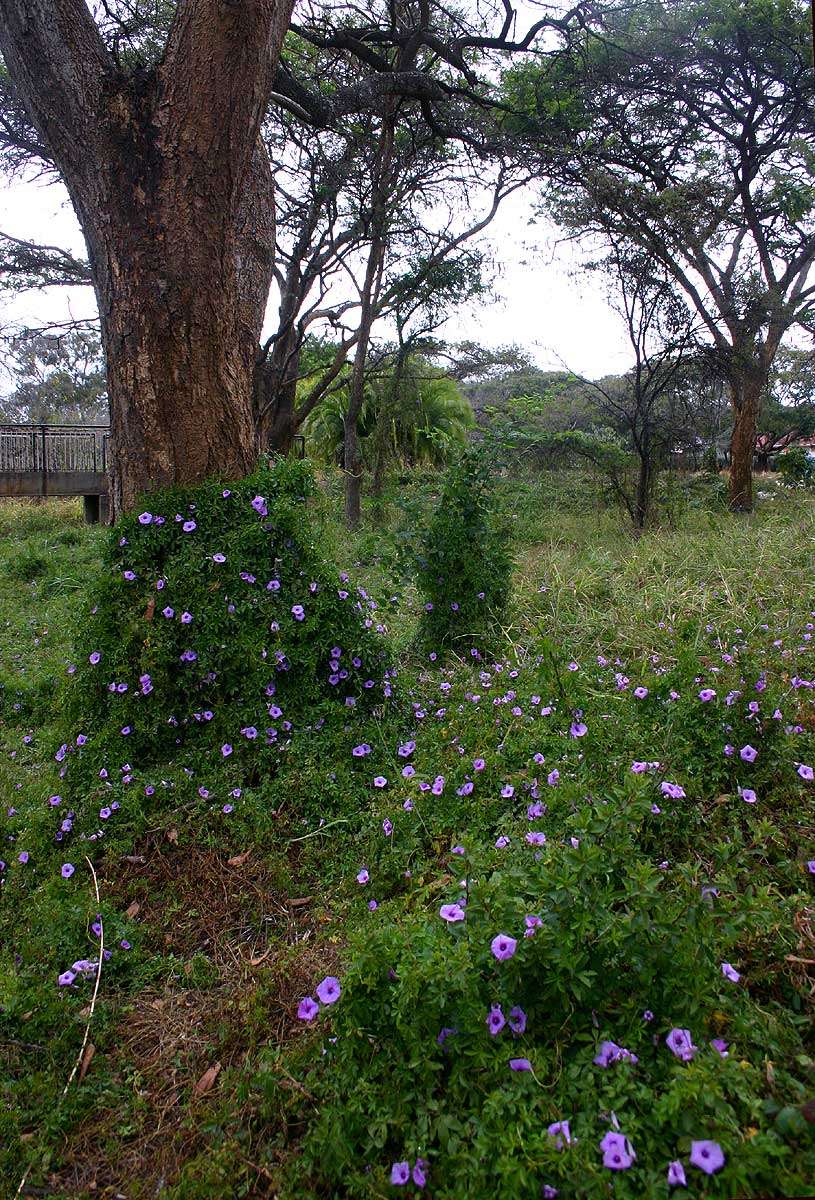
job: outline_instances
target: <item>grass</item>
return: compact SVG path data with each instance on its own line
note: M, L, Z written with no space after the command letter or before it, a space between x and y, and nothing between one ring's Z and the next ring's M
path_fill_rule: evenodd
M720 509L714 487L696 484L664 501L660 527L636 541L586 477L546 474L498 481L501 510L512 533L516 570L494 691L516 670L524 717L470 701L484 686L472 664L432 664L413 648L420 604L405 562L436 495L437 478L415 475L366 508L364 528L351 539L339 523L338 478L327 477L313 509L339 566L354 568L381 602L400 667L401 703L360 723L295 740L277 776L263 783L263 822L234 825L159 806L136 842L95 855L108 944L131 943L102 968L99 1004L90 1016L87 989L75 995L55 986L60 969L96 948L86 928L98 909L81 848L71 847L77 877L66 882L44 867L21 884L15 849L44 826L37 815L59 783L53 752L59 744L59 691L71 658L70 631L82 617L87 588L99 573L103 531L84 526L75 503L0 504L0 792L23 817L9 817L4 833L8 866L0 907L0 1196L13 1196L22 1177L35 1195L197 1198L228 1196L386 1196L390 1163L401 1156L400 1138L428 1100L372 1058L338 1058L334 1080L321 1067L321 1035L297 1020L297 1004L325 974L347 978L347 1017L336 1007L342 1046L358 1045L354 996L378 996L378 964L436 953L436 912L460 870L448 850L460 838L477 847L484 880L503 871L492 842L503 831L522 843L526 820L498 791L508 781L528 791L533 749L561 767L562 787L548 796L552 878L562 868L553 845L585 820L586 794L617 795L631 758L660 757L693 799L654 833L646 815L630 848L630 862L670 856L679 876L728 881L739 901L716 934L750 979L742 1010L721 999L718 1019L742 1041L756 1135L742 1134L741 1155L756 1147L755 1180L779 1179L777 1195L793 1195L812 1156L811 1117L793 1119L813 1096L811 1009L815 993L812 893L802 862L815 854L813 794L798 786L791 755L812 763L815 725L807 692L791 687L793 674L811 676L809 641L815 506L809 493L777 490L749 517L733 517ZM789 745L768 721L755 810L732 799L754 777L724 764L706 712L689 706L676 718L652 701L665 672L689 695L735 643L745 646L742 671L766 671L772 697L803 730ZM558 1178L562 1195L606 1196L608 1180L587 1157L582 1185L564 1179L545 1144L532 1151L523 1154L536 1168L521 1179L507 1163L462 1193L446 1180L439 1142L429 1148L439 1196L539 1195L541 1178ZM443 774L449 783L431 806L417 799L420 823L405 821L397 743L418 731L417 779ZM591 734L580 744L527 720L528 695L557 695L561 709L585 711ZM490 1120L513 1103L500 1091L482 1094L483 1121L471 1115L468 1138L498 1161ZM454 789L477 753L486 757L488 792L459 797ZM385 1085L398 1100L395 1117L378 1130L363 1098ZM736 1172L695 1181L697 1195L748 1195ZM80 1082L64 1089L89 1021L92 1050ZM430 1006L430 983L399 1012L402 1032ZM618 1195L664 1195L648 1175L633 1184L620 1173ZM349 747L364 739L374 748L369 760L354 760ZM624 694L614 687L615 658L632 682ZM637 708L630 688L646 680L652 695ZM354 879L364 863L373 881L362 890ZM58 851L42 843L42 861L58 862ZM390 781L380 792L369 781L378 770ZM474 1097L492 1069L484 1059ZM393 838L382 837L386 817L397 825ZM621 1023L625 1001L608 1001ZM553 1068L550 1088L567 1088ZM722 1140L736 1136L722 1117Z

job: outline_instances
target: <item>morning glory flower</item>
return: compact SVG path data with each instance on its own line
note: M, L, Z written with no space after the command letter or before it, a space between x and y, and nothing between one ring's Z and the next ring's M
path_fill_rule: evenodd
M797 772L803 780L812 782L815 777L815 772L811 766L803 763L800 763L797 768Z
M339 999L341 992L341 987L339 981L334 977L327 977L317 986L316 991L317 996L324 1005L330 1005L334 1003Z
M504 961L513 957L516 951L517 944L517 940L505 934L498 934L491 943L491 950L495 958L500 961Z
M568 1119L550 1124L546 1130L550 1138L554 1139L556 1148L561 1150L572 1141Z
M723 1059L729 1057L728 1048L728 1043L722 1039L716 1038L711 1040L710 1044L720 1055Z
M506 1021L500 1005L493 1005L490 1010L486 1019L487 1028L491 1036L496 1036L504 1028Z
M514 1058L509 1060L509 1065L511 1070L520 1072L525 1071L532 1071L532 1066L530 1060L527 1058Z
M753 804L757 803L757 796L755 790L748 788L739 788L739 794L746 803Z
M440 917L445 921L449 923L456 923L464 920L466 915L464 909L457 903L441 905L439 912Z
M723 976L730 981L737 984L742 976L734 969L730 963L724 962L721 965L721 971Z
M312 997L308 996L300 1001L297 1012L297 1015L299 1019L309 1022L315 1018L319 1011L319 1007Z
M751 763L757 759L758 751L749 744L747 744L741 748L739 752L741 759L746 762Z
M643 686L639 686L635 688L633 694L638 699L643 699L647 697L649 693L648 688Z
M519 1035L524 1034L527 1024L527 1016L523 1009L518 1006L514 1006L509 1012L508 1023L512 1031Z
M370 877L367 869L363 867L360 871L356 877L357 882L361 885L366 884L369 880Z
M669 1033L666 1038L666 1043L674 1055L684 1061L691 1061L697 1052L698 1048L693 1045L690 1031L686 1029L674 1028Z
M687 1185L684 1169L681 1162L677 1160L669 1163L667 1174L667 1180L669 1187L675 1187L677 1186L686 1187Z
M631 1167L636 1158L636 1154L628 1139L621 1133L609 1131L605 1135L600 1144L600 1148L603 1152L603 1166L613 1170L624 1170Z
M704 702L708 702L714 698L715 698L716 694L715 690L710 688L704 688L699 693L699 699Z
M75 867L69 863L64 863L61 868L61 876L65 879L69 879L73 875L75 871Z
M714 1174L722 1168L725 1162L725 1156L719 1144L709 1140L700 1140L691 1142L690 1163L708 1175Z
M588 731L588 727L582 722L573 722L570 728L570 735L574 738L582 738Z
M408 1161L394 1162L391 1169L390 1182L395 1186L401 1186L407 1184L410 1178L410 1166Z

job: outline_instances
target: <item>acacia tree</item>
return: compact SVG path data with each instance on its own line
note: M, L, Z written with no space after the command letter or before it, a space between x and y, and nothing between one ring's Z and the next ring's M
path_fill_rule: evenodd
M560 183L549 192L549 210L574 233L611 233L658 261L698 316L729 386L733 418L729 499L734 511L752 507L752 462L761 397L782 338L793 325L810 321L815 288L809 277L815 257L815 194L811 168L815 157L815 77L812 72L808 7L796 0L725 0L712 6L705 0L644 1L634 6L608 10L602 35L588 39L586 52L571 69L578 151L559 171Z
M537 21L522 39L512 39L514 14L507 0L499 7L500 27L493 35L452 9L418 0L372 6L370 14L317 8L291 29L310 44L354 57L360 68L353 84L311 90L297 78L296 65L280 53L291 16L292 0L184 0L160 6L167 33L122 32L121 20L110 34L104 14L117 9L110 0L97 21L83 0L0 0L0 45L16 96L35 135L33 151L46 153L66 185L84 233L99 309L110 395L114 466L112 493L115 511L132 506L141 491L173 482L193 482L212 474L241 475L253 466L256 454L252 401L257 348L273 266L273 178L259 131L270 101L327 128L345 113L381 111L388 97L411 95L438 133L454 128L468 99L487 107L489 90L470 64L494 50L526 50L552 19ZM432 76L439 62L445 62L446 80Z

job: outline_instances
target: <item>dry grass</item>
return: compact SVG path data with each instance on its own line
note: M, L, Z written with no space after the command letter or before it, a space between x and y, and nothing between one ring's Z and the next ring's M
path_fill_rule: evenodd
M107 1055L115 1089L122 1100L123 1114L98 1112L70 1135L60 1168L48 1178L54 1195L140 1198L159 1195L176 1181L185 1163L208 1149L207 1125L215 1109L228 1105L230 1125L248 1127L251 1123L251 1108L235 1094L252 1069L253 1057L262 1046L279 1046L303 1031L295 1013L300 998L313 987L314 976L335 970L337 948L327 947L319 932L329 918L315 912L311 898L282 894L269 867L252 854L228 858L200 847L166 850L151 844L124 865L118 879L106 884L123 906L139 904L136 919L144 925L146 938L185 964L165 985L145 987L131 1004L122 1007ZM270 1195L268 1171L242 1158L253 1196ZM204 954L215 977L200 987L186 982L196 971L194 956ZM204 1088L206 1072L218 1068L214 1079Z

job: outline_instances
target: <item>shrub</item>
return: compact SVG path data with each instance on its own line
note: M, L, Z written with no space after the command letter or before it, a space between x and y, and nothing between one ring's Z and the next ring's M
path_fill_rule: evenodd
M792 946L789 924L794 907L765 893L751 909L731 899L717 901L713 890L701 888L692 866L663 871L639 851L637 831L649 818L650 805L633 784L585 805L570 818L571 835L535 847L513 837L517 849L476 851L451 863L445 892L430 888L394 921L386 909L375 929L356 939L338 1003L318 1017L321 1048L304 1083L313 1116L297 1165L297 1186L285 1195L380 1195L394 1162L423 1160L432 1195L452 1200L494 1195L522 1200L554 1186L565 1196L598 1198L614 1194L631 1199L664 1193L668 1162L681 1159L697 1190L707 1178L688 1164L692 1141L716 1141L725 1153L726 1167L701 1194L723 1196L765 1193L793 1195L808 1171L812 1143L796 1105L806 1097L806 1083L784 1070L774 1075L773 1100L767 1102L766 1062L800 1050L794 1021L752 999L747 987L722 973L736 938L781 937ZM598 1144L614 1128L631 1140L637 1157L618 1172L604 1163ZM671 1032L689 1030L692 1049L683 1060L666 1042ZM558 1144L549 1127L568 1120L572 1142ZM794 1131L774 1120L784 1104L798 1118ZM448 905L462 905L461 918L441 919ZM431 911L415 911L422 897Z
M801 447L793 447L778 456L776 463L777 468L789 483L811 486L815 481L815 462L809 456L806 450Z
M430 521L419 560L418 583L425 601L420 630L420 639L435 649L452 643L460 648L475 646L492 633L507 604L511 580L511 561L503 531L499 529L492 485L490 465L477 450L469 450L447 473L439 503Z
M374 630L369 597L328 563L314 535L307 502L314 483L307 464L282 461L229 487L211 481L198 488L152 493L144 502L144 512L126 517L113 528L106 556L106 570L76 644L76 662L65 705L66 739L59 753L74 802L109 808L138 769L140 782L160 794L168 779L193 780L188 790L206 794L216 778L221 802L231 787L251 786L269 775L294 733L306 724L319 726L329 710L373 707L392 692L382 642ZM152 779L150 772L158 767L163 779Z

